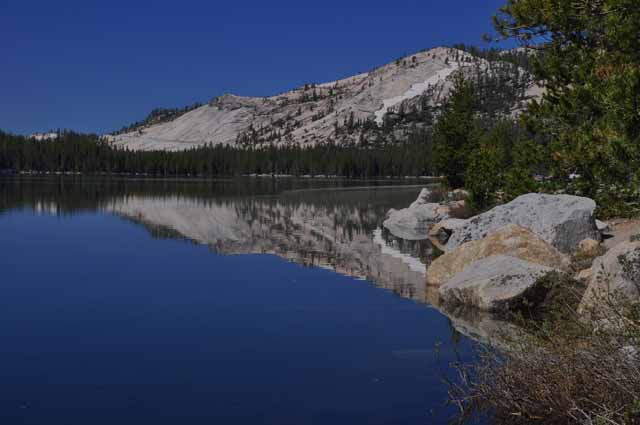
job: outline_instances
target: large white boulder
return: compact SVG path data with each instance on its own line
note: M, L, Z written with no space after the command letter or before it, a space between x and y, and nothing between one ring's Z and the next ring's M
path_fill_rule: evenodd
M527 290L535 285L538 278L554 270L552 268L522 260L514 257L503 255L497 255L482 259L473 263L457 274L445 284L439 288L439 294L442 302L446 305L465 305L488 311L501 311L508 310Z
M589 238L600 240L600 234L596 226L594 215L596 203L589 198L566 195L557 195L537 194L533 193L521 196L506 204L498 206L484 213L466 220L465 224L455 229L445 246L446 251L451 251L466 242L481 239L500 228L510 224L515 224L529 229L547 242L561 251L567 253L573 252L580 241Z

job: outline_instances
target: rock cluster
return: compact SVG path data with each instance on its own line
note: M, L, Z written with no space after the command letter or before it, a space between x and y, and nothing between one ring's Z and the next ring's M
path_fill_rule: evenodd
M595 202L587 198L567 195L529 194L521 196L510 202L468 219L452 218L451 202L466 202L464 193L448 193L444 203L435 203L431 192L426 189L408 209L391 212L384 224L396 236L414 239L429 237L435 246L445 252L431 263L427 271L427 284L437 292L439 301L448 306L464 306L490 311L503 311L520 304L526 293L538 293L544 286L536 286L541 275L554 271L566 273L578 266L587 267L575 276L588 285L579 308L579 312L585 313L612 301L640 301L640 238L632 237L627 241L615 245L603 255L606 249L602 242L602 233L608 231L608 224L594 219Z
M565 195L529 194L517 198L513 201L468 219L450 218L450 209L443 219L435 224L421 223L420 236L425 233L425 228L429 227L428 234L433 243L444 251L443 255L433 261L427 272L427 284L437 289L440 301L446 305L463 305L491 311L508 309L520 299L524 293L534 286L541 275L553 271L567 272L570 264L569 254L575 253L578 248L589 252L597 250L601 236L594 217L595 202L587 198ZM429 206L430 211L438 211L436 204L428 203L424 192L420 199L402 213L403 217L417 216L418 208ZM388 220L384 225L388 227L398 223L397 216L389 216L397 220ZM437 222L438 216L430 215L431 222Z
M387 217L383 224L393 235L402 239L411 240L419 240L426 239L429 235L429 230L438 223L443 223L448 222L450 217L468 217L470 214L470 208L467 201L468 193L459 190L448 193L444 197L444 201L436 202L440 196L435 192L425 187L420 193L417 199L407 208L399 210L392 209L387 213Z

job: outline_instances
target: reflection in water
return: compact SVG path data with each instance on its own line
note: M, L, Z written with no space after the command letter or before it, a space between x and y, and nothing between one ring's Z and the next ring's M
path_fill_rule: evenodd
M280 197L263 199L247 198L201 201L170 196L161 198L133 196L112 199L102 209L143 225L158 237L181 237L207 246L214 252L227 255L240 254L271 254L307 266L323 267L348 276L370 281L381 287L389 289L402 296L419 301L425 301L425 281L426 267L433 254L433 248L428 241L412 242L397 240L379 227L384 211L365 201L366 194L350 190L348 193L334 194L334 198L344 198L344 202L329 203L317 198L318 191L309 199L289 198L286 194ZM353 201L354 197L361 197L364 202Z
M245 179L197 182L163 181L36 179L0 179L0 212L15 209L30 209L39 214L70 214L82 211L101 211L116 215L145 227L154 237L183 239L208 246L213 252L226 255L245 254L271 254L306 266L323 267L341 274L369 281L400 296L438 307L437 293L426 285L426 269L437 252L428 240L412 241L397 239L381 227L387 209L404 207L415 199L420 187L362 187L362 182L333 183L319 182L333 188L305 190L312 185L307 181ZM488 316L453 315L452 323L460 333L485 341L500 324Z

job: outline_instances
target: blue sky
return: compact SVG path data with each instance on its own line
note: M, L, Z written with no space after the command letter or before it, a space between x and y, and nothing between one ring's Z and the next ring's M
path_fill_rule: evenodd
M412 0L376 1L326 0L313 2L285 0L205 1L186 0L126 1L29 1L0 0L0 129L23 134L57 128L68 128L88 132L106 132L143 118L152 108L183 106L226 93L261 96L274 94L310 82L327 81L361 72L424 48L461 42L482 45L481 35L491 31L491 16L505 0Z

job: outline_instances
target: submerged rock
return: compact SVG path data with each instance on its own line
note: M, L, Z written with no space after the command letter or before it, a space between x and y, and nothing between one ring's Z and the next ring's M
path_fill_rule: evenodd
M475 262L457 274L445 284L439 288L439 294L444 305L465 305L488 311L501 311L508 310L511 304L516 302L526 291L535 285L538 278L552 271L552 268L504 255L495 255Z
M447 251L451 251L466 242L481 239L498 229L510 224L515 224L528 228L544 240L561 251L567 253L574 252L579 242L586 238L599 239L600 235L595 223L595 219L593 215L596 205L594 201L588 198L566 195L528 194L521 196L506 204L495 207L491 210L467 220L464 225L454 230L445 247Z
M587 313L601 307L605 309L612 307L618 302L635 302L640 301L640 242L626 242L618 245L609 250L604 256L595 259L588 277L588 286L579 308L579 313Z
M483 239L468 242L434 260L427 272L427 281L428 285L440 286L445 284L457 274L461 272L478 260L497 255L503 255L519 259L539 265L561 270L568 268L569 260L563 254L529 230L517 225L508 225L492 233Z

